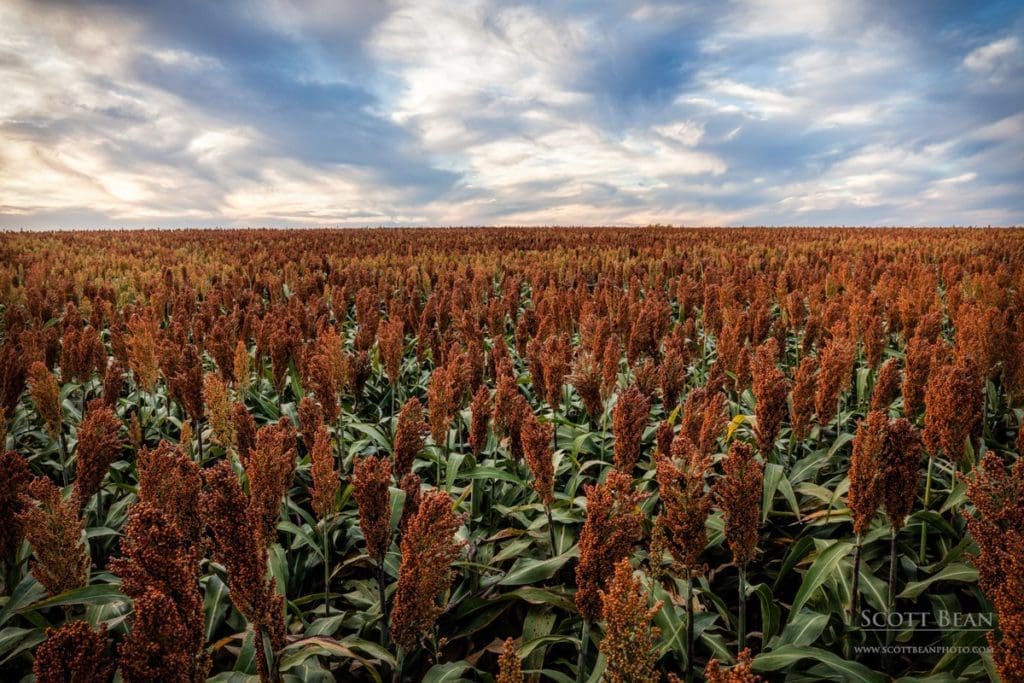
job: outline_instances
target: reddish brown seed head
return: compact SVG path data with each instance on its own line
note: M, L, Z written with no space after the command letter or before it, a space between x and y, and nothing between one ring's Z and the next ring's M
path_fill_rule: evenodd
M736 565L743 566L753 559L757 548L761 518L761 505L764 463L754 457L753 450L749 445L738 441L733 441L728 455L723 462L723 477L716 482L714 489L717 505L722 509L725 523L725 535Z
M312 439L312 446L310 450L310 459L311 463L310 472L312 483L310 494L313 511L319 519L326 519L338 511L338 494L340 490L340 481L339 474L336 468L333 445L327 427L321 423Z
M211 663L205 648L203 597L199 589L199 547L192 544L170 517L151 504L141 502L132 506L121 543L121 556L111 561L111 570L122 579L122 591L134 600L132 630L119 649L122 670L127 680L179 679L197 682L205 680Z
M393 449L394 467L395 476L400 478L412 472L414 462L417 456L423 448L425 440L424 436L428 428L423 416L422 408L418 398L412 397L403 406L398 417L394 439Z
M141 450L137 459L140 501L153 506L169 517L183 533L190 544L199 544L202 533L202 519L199 506L202 487L202 477L199 466L176 445L162 440L157 448Z
M15 451L6 451L0 457L0 530L0 563L5 563L14 558L23 538L23 530L18 515L25 511L27 504L22 492L31 479L31 473L26 460ZM5 586L8 595L13 591L14 586Z
M902 528L916 501L916 494L921 474L921 462L922 446L919 431L906 418L889 421L880 462L884 506L890 525L897 531Z
M641 581L633 576L633 569L627 557L615 564L614 574L607 591L601 591L602 615L604 622L604 636L600 644L600 650L605 656L607 664L606 679L615 683L658 680L655 665L658 658L659 629L652 626L652 621L663 605L660 601L651 606L648 593Z
M817 376L817 362L814 357L806 356L801 361L795 374L791 395L791 421L793 436L797 441L801 441L808 435L814 413L816 380Z
M840 323L832 331L832 335L820 353L820 367L815 395L815 408L819 424L828 424L837 413L839 397L851 384L851 373L856 351L856 344L850 337L844 325Z
M1008 469L996 453L990 450L968 478L968 498L977 513L973 516L965 514L970 535L977 544L980 552L971 559L979 574L979 584L997 610L999 631L988 635L988 641L997 670L1004 681L1024 680L1024 531L1024 460L1018 460Z
M401 367L404 350L404 324L401 319L390 319L379 325L377 332L377 340L382 362L389 381L393 386L400 380Z
M602 484L586 486L584 490L587 501L587 515L579 538L580 558L576 570L577 591L575 597L575 605L586 620L597 621L601 615L601 600L599 591L605 588L613 575L615 563L631 554L633 548L642 538L642 514L639 508L643 495L633 489L631 476L613 469L608 472L606 481Z
M85 417L78 426L77 435L78 439L75 489L80 502L84 506L91 496L99 490L111 464L119 459L125 442L120 434L121 423L110 408L100 400L94 400L89 405Z
M357 461L354 467L353 478L353 493L358 509L360 525L367 547L368 554L378 563L382 561L390 543L390 517L389 488L391 484L391 462L386 458L368 456Z
M882 501L883 491L880 475L880 459L884 448L888 426L888 419L883 411L872 411L859 423L854 440L849 469L850 487L848 497L848 504L852 514L855 533L860 536L867 530Z
M620 394L613 410L614 457L615 467L625 473L631 472L640 455L642 434L649 418L650 402L635 385L631 385Z
M870 411L880 410L886 411L899 394L900 390L901 376L898 359L891 358L882 365L878 372L871 398Z
M710 659L705 667L704 674L706 683L758 683L762 680L760 676L754 674L752 670L752 656L748 647L740 653L734 666L724 669L716 658Z
M686 435L681 433L673 439L669 452L658 459L656 473L662 508L660 523L664 531L666 547L681 566L692 571L698 568L698 558L707 543L705 524L711 510L711 495L705 484L705 475L711 464L710 456L701 455Z
M101 624L98 630L93 630L86 620L67 622L58 628L47 628L45 641L35 649L32 671L38 683L65 683L70 680L76 683L108 683L113 677L117 666L113 657L109 654L105 624Z
M756 349L752 366L753 392L756 400L755 409L756 424L755 433L760 453L767 459L773 451L783 421L787 413L787 398L789 391L789 384L784 374L775 366L778 355L778 342L771 337Z
M445 492L431 491L423 495L416 513L410 520L402 537L401 548L402 559L391 614L391 636L397 645L408 650L427 634L444 608L439 601L450 586L455 574L451 565L459 556L464 543L453 539L462 522L452 509L452 500Z
M554 502L553 488L554 484L554 475L552 446L553 426L549 423L542 423L532 412L525 416L520 425L520 435L526 460L533 476L533 487L542 503L549 506Z
M59 386L57 381L42 361L34 361L28 369L28 378L29 392L35 404L37 411L42 418L47 431L55 439L60 433L63 417Z
M269 545L276 537L281 505L291 483L295 468L296 454L296 435L289 418L282 418L277 422L263 427L256 433L256 442L245 468L250 488L250 505L254 519L258 521L257 530L263 545Z
M87 547L83 542L85 522L79 515L79 502L75 493L63 501L60 489L47 478L37 477L27 484L27 494L23 500L24 509L16 515L26 538L32 546L35 560L31 563L32 572L36 579L53 595L84 586L88 583L90 560Z
M471 416L468 437L469 444L474 456L478 458L487 443L488 435L488 424L490 420L491 408L491 400L490 393L486 386L481 384L473 396L470 409Z
M499 671L496 679L496 683L523 683L524 679L521 667L521 661L517 651L514 638L508 637L503 643L501 655L499 656L498 665Z
M961 359L955 363L940 366L932 371L925 394L925 425L923 440L930 453L935 454L940 450L955 463L963 462L966 456L966 442L981 423L983 403L984 379L971 359Z

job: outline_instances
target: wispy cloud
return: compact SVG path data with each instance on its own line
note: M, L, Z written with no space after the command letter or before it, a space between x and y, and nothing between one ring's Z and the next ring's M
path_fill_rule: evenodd
M0 227L563 223L808 224L1004 224L1024 221L1024 10L1013 3L877 3L830 0L802 5L766 0L719 3L502 3L486 0L457 3L403 0L384 3L266 0L255 2L35 2L7 0L0 9Z

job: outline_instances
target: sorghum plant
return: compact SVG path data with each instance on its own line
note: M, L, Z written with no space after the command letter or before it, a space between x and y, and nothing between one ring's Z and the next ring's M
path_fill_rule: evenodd
M660 602L649 607L649 597L641 581L633 577L633 569L628 558L624 558L615 565L614 575L607 591L601 591L602 617L605 623L604 637L600 644L600 651L606 656L607 668L605 676L610 683L625 683L656 680L654 665L658 657L657 646L660 631L650 623L662 606Z
M604 483L586 486L584 490L587 502L587 514L579 538L580 557L576 569L577 589L574 600L578 610L583 618L582 636L583 642L579 657L577 679L581 678L589 641L589 625L601 617L601 602L600 591L606 588L614 573L615 563L628 556L642 537L642 516L638 507L644 495L633 489L631 476L612 468L608 473Z
M355 465L353 475L353 493L358 509L360 527L364 537L369 555L377 566L378 588L383 627L382 632L386 632L387 620L387 609L385 597L385 580L384 559L391 541L389 491L391 480L391 462L385 458L368 456L359 460Z
M620 393L613 411L614 455L615 467L622 472L629 474L640 456L641 438L649 417L650 405L649 400L634 384Z
M784 374L775 366L778 355L778 342L772 337L756 349L752 365L753 391L756 400L755 407L756 426L755 433L759 450L765 460L771 459L780 429L787 410L786 400L789 392L789 384Z
M978 546L978 554L972 559L979 572L979 583L995 607L999 622L998 630L987 635L996 667L1004 681L1024 680L1024 460L1018 460L1008 469L999 456L989 451L968 478L968 497L977 512L972 516L965 513L970 534Z
M85 521L79 515L79 501L74 493L66 500L62 498L60 489L47 478L37 477L28 483L23 510L16 517L33 549L32 573L51 595L56 595L88 584L90 559L84 537Z
M106 626L101 624L98 630L93 630L87 621L70 621L58 628L47 628L46 639L36 650L32 671L38 683L108 683L113 677L117 664L108 652Z
M202 517L210 536L209 546L212 558L226 568L231 601L253 628L258 670L262 680L276 679L276 659L273 652L267 652L264 643L265 636L275 652L285 645L285 627L283 617L284 599L276 590L276 581L271 577L267 577L268 546L269 540L263 528L265 523L264 510L245 496L235 472L227 461L222 461L202 472L207 489L201 497Z
M210 656L205 647L203 598L199 590L199 561L198 546L192 545L171 518L149 503L139 502L132 507L121 545L122 557L111 561L111 570L122 578L122 591L134 600L132 627L129 635L119 648L121 673L126 681L174 680L205 681L211 665Z
M746 633L746 570L756 551L761 520L761 509L764 463L754 457L753 450L749 445L738 441L734 441L727 456L723 462L723 477L715 483L714 494L717 505L722 510L725 524L725 536L732 554L733 563L739 570L739 608L737 633L738 651L745 649Z
M452 500L445 492L435 490L424 493L416 512L403 533L400 549L402 558L393 604L390 627L392 638L402 651L409 652L427 634L444 608L439 600L448 589L454 577L453 563L460 555L463 543L453 539L463 521L452 511Z
M77 434L78 438L75 489L80 504L84 506L94 494L100 494L97 500L97 521L102 525L103 521L101 484L109 469L111 464L118 460L121 454L124 442L120 434L121 423L110 408L100 400L95 400L90 405L83 420L79 425Z
M523 683L524 679L521 666L521 661L515 645L515 639L510 637L505 639L499 659L499 671L496 679L496 683Z
M527 463L533 476L533 487L547 514L552 556L557 555L557 549L551 511L551 507L554 501L554 475L553 454L551 449L553 426L549 424L542 424L532 412L523 418L521 425L521 439Z

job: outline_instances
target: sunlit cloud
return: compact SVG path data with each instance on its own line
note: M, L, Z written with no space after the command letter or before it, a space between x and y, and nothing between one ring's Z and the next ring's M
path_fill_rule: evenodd
M0 189L0 228L156 226L522 224L1020 224L1024 218L1024 55L1024 10L1010 2L949 6L912 2L889 6L837 0L799 5L780 1L594 4L405 1L382 3L268 0L218 3L38 2L0 1Z

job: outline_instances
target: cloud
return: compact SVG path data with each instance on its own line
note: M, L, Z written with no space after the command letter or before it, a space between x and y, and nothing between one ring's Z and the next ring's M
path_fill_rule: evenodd
M1021 43L1024 10L999 2L946 5L912 1L891 6L834 0L804 5L765 0L728 3L500 3L495 0L357 2L261 0L254 2L12 2L0 3L0 203L0 227L89 227L146 225L345 225L533 223L607 224L1024 223L1024 110L1024 47Z
M989 43L973 50L964 58L964 66L971 71L983 76L993 83L1001 83L1024 67L1024 51L1021 46L1021 40L1016 36L1009 36Z

